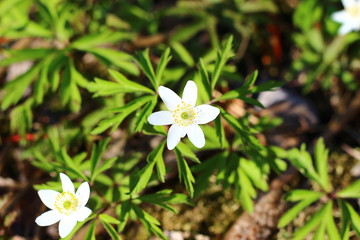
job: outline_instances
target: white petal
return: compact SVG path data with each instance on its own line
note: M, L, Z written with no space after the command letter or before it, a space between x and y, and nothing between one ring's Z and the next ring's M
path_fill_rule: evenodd
M186 85L183 92L182 99L184 102L190 104L191 106L195 106L197 99L197 86L194 81L189 80Z
M148 118L148 122L153 125L169 125L174 123L174 121L172 115L170 111L157 111L159 112L152 113Z
M348 13L344 10L336 12L335 12L331 15L331 19L339 23L344 23L350 20L351 20L348 15Z
M171 111L175 109L181 101L181 98L174 92L170 89L166 87L160 86L159 89L159 94L162 100L168 109L169 110Z
M76 197L78 198L79 204L78 206L81 207L85 206L89 199L90 195L90 188L88 183L87 182L83 182L79 187L76 193Z
M75 194L75 189L73 184L69 177L66 174L60 173L60 176L62 184L63 192L67 192L67 191L71 193Z
M354 4L357 4L357 1L355 0L342 0L342 3L345 9L346 8L356 5Z
M73 216L76 220L80 222L83 221L91 214L92 210L86 207L81 207L83 208L78 209L76 213L73 214Z
M200 124L205 124L213 120L219 115L220 111L218 108L208 105L204 104L196 107L195 108L196 111L198 111L197 123Z
M54 209L54 203L56 198L59 193L59 192L52 190L40 190L39 189L38 194L41 200L48 208L53 209Z
M48 226L53 224L61 220L62 216L58 211L54 210L50 210L42 214L36 218L35 222L40 226Z
M187 128L187 133L188 137L190 140L196 147L201 148L205 145L205 139L204 134L200 126L195 124L196 125L192 125Z
M180 126L178 126L174 124L174 125L171 126L168 132L167 141L167 147L169 150L173 150L175 147L180 141L181 137L185 136L184 135L184 131L186 134L185 128Z
M62 219L61 220L59 224L59 234L61 238L65 238L73 229L75 226L77 222L75 218L69 216Z
M344 24L340 27L339 32L339 34L342 35L344 35L352 31L353 29L354 31L354 28L352 24Z

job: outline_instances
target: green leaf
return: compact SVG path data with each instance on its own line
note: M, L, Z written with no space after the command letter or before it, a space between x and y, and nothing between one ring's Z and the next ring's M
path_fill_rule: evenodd
M96 145L93 146L90 159L91 166L90 170L91 182L93 182L94 178L93 176L103 153L105 150L110 140L110 138L105 138L105 139L101 141Z
M356 232L359 238L360 236L360 217L359 215L353 208L349 203L345 202L345 206L350 216L350 220L351 220L352 227Z
M93 221L90 226L85 236L84 240L96 240L95 231L96 221Z
M172 48L183 62L189 67L193 67L195 64L195 63L191 55L187 50L181 43L177 42L171 42L170 45Z
M39 105L40 104L43 102L44 95L47 89L48 83L48 72L49 62L48 64L44 64L44 67L41 69L39 79L36 81L35 82L34 89L35 103Z
M228 59L232 56L231 47L232 49L233 36L230 36L226 41L222 49L218 55L215 65L214 70L212 74L211 81L211 89L214 89L217 82L219 78L223 68Z
M23 95L25 91L32 81L38 74L41 68L42 68L42 64L40 63L32 67L25 73L17 77L11 81L6 84L4 88L5 94L2 98L1 105L1 110L5 110L11 106L11 105L15 104L20 100Z
M262 171L256 164L254 161L250 161L244 158L241 158L240 162L240 166L251 181L256 187L263 191L267 191L268 189L268 185L266 180L267 180L266 176Z
M112 77L120 84L121 84L123 88L125 88L129 89L129 92L131 89L131 92L145 92L154 94L154 91L142 85L129 80L123 75L119 72L109 69L109 72Z
M121 40L125 40L134 38L132 34L128 32L122 32L118 31L116 32L110 31L106 31L106 32L91 34L93 35L86 35L78 39L71 43L70 48L75 48L81 50L86 50L91 49L95 46L102 44L114 42Z
M189 147L185 144L181 142L180 141L176 147L179 151L180 153L181 151L182 156L186 157L197 163L201 163L201 162L196 155L191 149L190 147Z
M151 101L147 102L141 111L136 116L136 120L134 132L139 132L142 130L143 126L147 121L148 117L152 112L157 102L157 98L154 94L154 98Z
M100 217L100 221L103 225L105 229L108 233L110 236L112 240L120 240L122 239L113 226L112 226L107 222L105 221L101 218Z
M158 179L162 182L165 182L166 169L164 161L162 154L164 150L165 142L164 140L158 147L160 148L159 151L160 154L155 155L156 166Z
M61 149L60 154L60 156L65 163L67 168L73 172L74 173L75 173L81 178L86 181L88 181L87 177L81 172L80 167L80 166L73 161L67 153L65 149Z
M360 179L359 179L354 182L340 191L336 193L337 198L338 197L345 198L360 198Z
M246 97L246 95L251 93L255 93L264 89L270 88L270 90L273 83L275 87L276 86L279 86L272 82L270 83L262 83L266 85L261 84L258 86L253 87L257 78L258 74L258 71L256 70L247 78L243 86L237 89L233 90L230 91L215 99L215 101L232 99L239 98L243 99L245 101L253 101L249 103L251 103L252 105L255 100L247 100L250 99ZM255 105L257 105L257 103L253 104Z
M322 196L316 195L309 197L301 201L293 207L286 212L280 219L278 223L278 227L284 227L298 215L298 213L315 201L319 199Z
M120 224L120 221L109 215L105 214L100 214L99 217L101 221L106 222L110 224Z
M248 212L250 212L250 213L254 211L254 204L252 198L255 198L256 194L256 192L250 180L244 170L239 165L237 169L237 174L236 176L238 180L235 181L240 183L235 185L236 186L239 197L244 209Z
M330 200L330 207L327 208L325 220L327 235L329 239L330 240L341 240L337 227L334 220L333 213L333 204Z
M101 61L108 66L114 65L124 72L125 72L132 75L137 76L140 74L139 68L137 67L133 61L133 60L132 56L124 52L117 51L109 48L94 48L92 49L86 49L88 50L86 51L91 53Z
M107 129L111 127L112 127L113 130L117 128L127 116L139 108L147 102L151 100L154 96L150 95L152 96L145 96L137 98L126 105L112 110L114 112L119 112L119 114L115 115L115 116L105 120L101 121L97 127L90 133L96 135L97 134L101 133Z
M350 236L349 237L350 229L350 215L345 204L345 201L344 201L340 199L338 201L338 205L340 206L341 214L341 227L340 231L341 239L344 240L349 240Z
M60 88L60 93L62 104L65 105L69 104L70 110L74 112L78 112L80 110L81 106L81 102L82 98L81 97L80 92L76 83L76 81L74 77L70 61L69 63L65 68L65 70L63 76L63 81L61 81Z
M219 116L220 117L215 118L214 122L215 124L216 134L218 137L218 138L221 148L223 148L228 145L227 140L226 138L224 129L222 123L221 117Z
M252 93L257 93L265 91L271 91L275 89L273 88L277 88L283 86L285 82L283 82L272 80L268 80L270 81L267 81L258 85L252 87L249 92Z
M324 141L323 138L319 138L315 146L314 155L316 168L319 175L322 187L327 191L329 191L329 185L328 174L327 170L328 168L327 164L329 152L325 147Z
M133 209L136 215L144 225L148 232L153 232L154 234L162 239L167 239L161 230L157 225L160 225L160 223L153 217L145 211L143 210L139 207L135 205L132 205L132 209Z
M132 195L139 192L140 191L145 188L150 179L155 163L162 161L163 163L163 158L162 156L165 144L165 142L161 142L163 143L159 145L148 154L147 160L148 164L134 176L133 185L132 183L130 195L131 194Z
M210 83L210 79L208 73L208 71L202 58L200 58L199 62L200 68L200 70L201 80L207 94L207 97L209 97L205 100L209 101L212 97L212 91Z
M32 127L33 123L33 112L31 108L33 103L33 99L29 98L27 101L20 105L12 109L9 116L11 121L10 124L10 128L12 132L17 132L21 134L21 135L25 135Z
M177 159L178 164L179 174L180 181L184 182L187 190L191 197L193 197L194 191L193 182L194 184L195 180L189 167L186 161L182 156L181 152L176 148L175 147L175 152Z
M294 240L298 240L303 239L314 229L323 221L323 218L327 210L327 208L331 208L331 204L328 202L323 206L322 206L320 210L316 212L304 226L297 230L294 234L292 239Z
M296 189L287 193L285 199L287 200L285 201L289 201L293 202L302 200L312 198L319 198L324 195L324 193L312 191L310 190Z
M171 59L172 58L170 54L170 48L167 48L163 53L161 57L158 65L156 71L156 82L157 86L159 86L162 80L162 77L165 69L167 65Z
M143 51L137 53L137 57L136 60L145 74L149 79L154 89L157 89L158 87L155 73L151 62L149 56L149 49L147 49Z
M326 224L323 222L321 222L320 225L314 235L313 240L324 240L325 238L325 234Z
M101 173L113 167L114 165L114 164L118 158L116 157L112 158L106 160L97 168L95 170L93 177L94 179Z
M40 48L36 49L36 48L32 49L11 50L3 52L4 58L0 60L0 67L7 66L17 62L20 62L28 60L33 60L42 59L48 56L55 51L54 49Z

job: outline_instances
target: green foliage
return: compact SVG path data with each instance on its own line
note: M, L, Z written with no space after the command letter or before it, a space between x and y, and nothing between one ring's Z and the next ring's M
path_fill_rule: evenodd
M315 145L314 154L314 160L317 170L315 170L310 154L305 149L305 145L301 146L300 150L295 148L288 151L289 159L298 170L306 177L312 180L321 186L321 190L317 191L305 190L299 189L293 190L286 195L286 201L299 202L288 210L279 220L278 227L284 227L290 222L294 220L303 209L318 201L317 205L322 205L310 219L301 227L295 231L292 239L303 239L310 234L310 232L315 231L314 239L324 239L326 235L330 239L349 239L349 228L351 223L353 229L356 231L358 236L360 236L358 231L360 216L354 211L352 206L344 198L359 198L358 189L359 181L354 182L340 191L332 192L327 171L328 151L324 145L324 141L321 137ZM338 201L341 211L341 229L338 229L333 216L334 201Z
M269 191L269 180L276 174L281 174L287 167L286 159L317 187L313 189L296 189L286 193L286 200L295 203L280 219L278 228L285 227L307 207L316 206L317 210L302 227L296 229L291 239L302 239L313 232L315 239L349 239L353 229L360 238L360 220L357 210L349 199L360 198L360 179L341 189L333 189L328 172L329 151L325 146L323 138L317 141L312 156L304 144L298 149L285 150L277 146L264 145L259 136L265 131L281 124L280 118L260 117L249 108L264 107L255 97L258 93L275 90L285 83L272 78L262 83L257 82L263 71L255 70L253 57L261 58L265 66L266 54L250 55L255 48L269 48L263 39L269 40L274 52L274 35L268 30L276 24L276 17L291 14L294 30L279 37L287 48L287 37L291 38L292 48L281 50L293 53L290 70L286 69L285 78L293 80L300 74L305 74L303 90L308 91L320 85L323 89L330 89L336 77L347 88L353 91L358 89L355 73L358 66L359 34L355 33L334 37L338 26L329 17L337 6L334 0L325 5L318 1L302 0L293 7L284 2L285 7L268 0L200 1L176 1L160 7L153 1L92 1L92 7L83 1L43 0L2 0L0 4L0 41L5 43L0 56L0 76L3 83L0 90L1 121L5 123L5 135L18 134L23 137L32 132L36 137L35 141L20 141L21 158L52 177L55 173L66 172L72 179L90 182L91 198L88 204L93 213L86 221L80 222L66 239L71 239L80 228L88 228L84 239L95 240L100 227L110 240L126 238L124 232L136 222L141 222L150 234L167 240L159 220L151 214L149 207L177 213L176 204L192 205L191 198L201 198L203 192L215 184L222 190L230 188L242 209L252 213L258 193ZM207 143L202 149L196 149L185 137L171 153L166 148L167 127L150 125L147 118L156 110L165 108L159 101L158 86L167 86L177 93L190 78L198 87L198 104L210 104L220 110L220 115L207 125L201 125ZM13 79L3 80L3 70L25 61L31 66ZM62 190L59 182L52 179L49 183L34 185L35 190L44 189ZM244 102L244 115L236 117L230 106L238 101ZM168 189L168 178L176 174L183 185ZM340 220L332 214L340 207Z

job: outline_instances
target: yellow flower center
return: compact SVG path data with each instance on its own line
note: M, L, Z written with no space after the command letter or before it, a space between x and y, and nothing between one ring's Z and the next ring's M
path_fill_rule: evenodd
M197 111L195 111L195 108L189 104L185 103L186 102L181 101L175 110L171 111L175 124L186 127L194 123L195 123L196 119L198 115Z
M58 194L55 201L54 205L56 210L65 215L69 215L75 211L76 211L78 204L78 200L74 194L69 192L63 192L59 194Z
M346 8L347 13L353 18L355 18L360 17L360 6L358 5L353 5L353 6Z

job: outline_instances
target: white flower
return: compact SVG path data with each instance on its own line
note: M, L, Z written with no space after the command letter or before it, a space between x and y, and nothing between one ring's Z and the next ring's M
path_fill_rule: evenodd
M52 190L39 190L38 193L41 200L50 210L37 217L35 221L39 226L48 226L60 221L59 226L59 234L61 238L66 237L72 230L75 226L78 221L83 221L91 214L91 210L85 206L88 201L90 194L90 190L89 186L87 182L82 183L79 187L76 193L73 183L67 175L60 173L60 177L61 179L63 192L62 193Z
M162 86L159 87L159 94L164 103L169 111L159 111L151 114L148 119L149 123L153 125L172 125L169 130L167 138L167 146L169 150L173 150L180 141L180 139L188 135L189 139L196 147L201 148L205 145L205 139L203 131L198 124L205 124L215 119L220 112L218 108L204 104L195 107L197 96L197 87L194 81L188 81L184 89L182 99L170 89Z
M331 17L334 21L341 23L342 25L339 30L339 34L343 35L354 30L360 30L360 0L342 0L342 3L344 7L344 10L339 11L332 14Z

